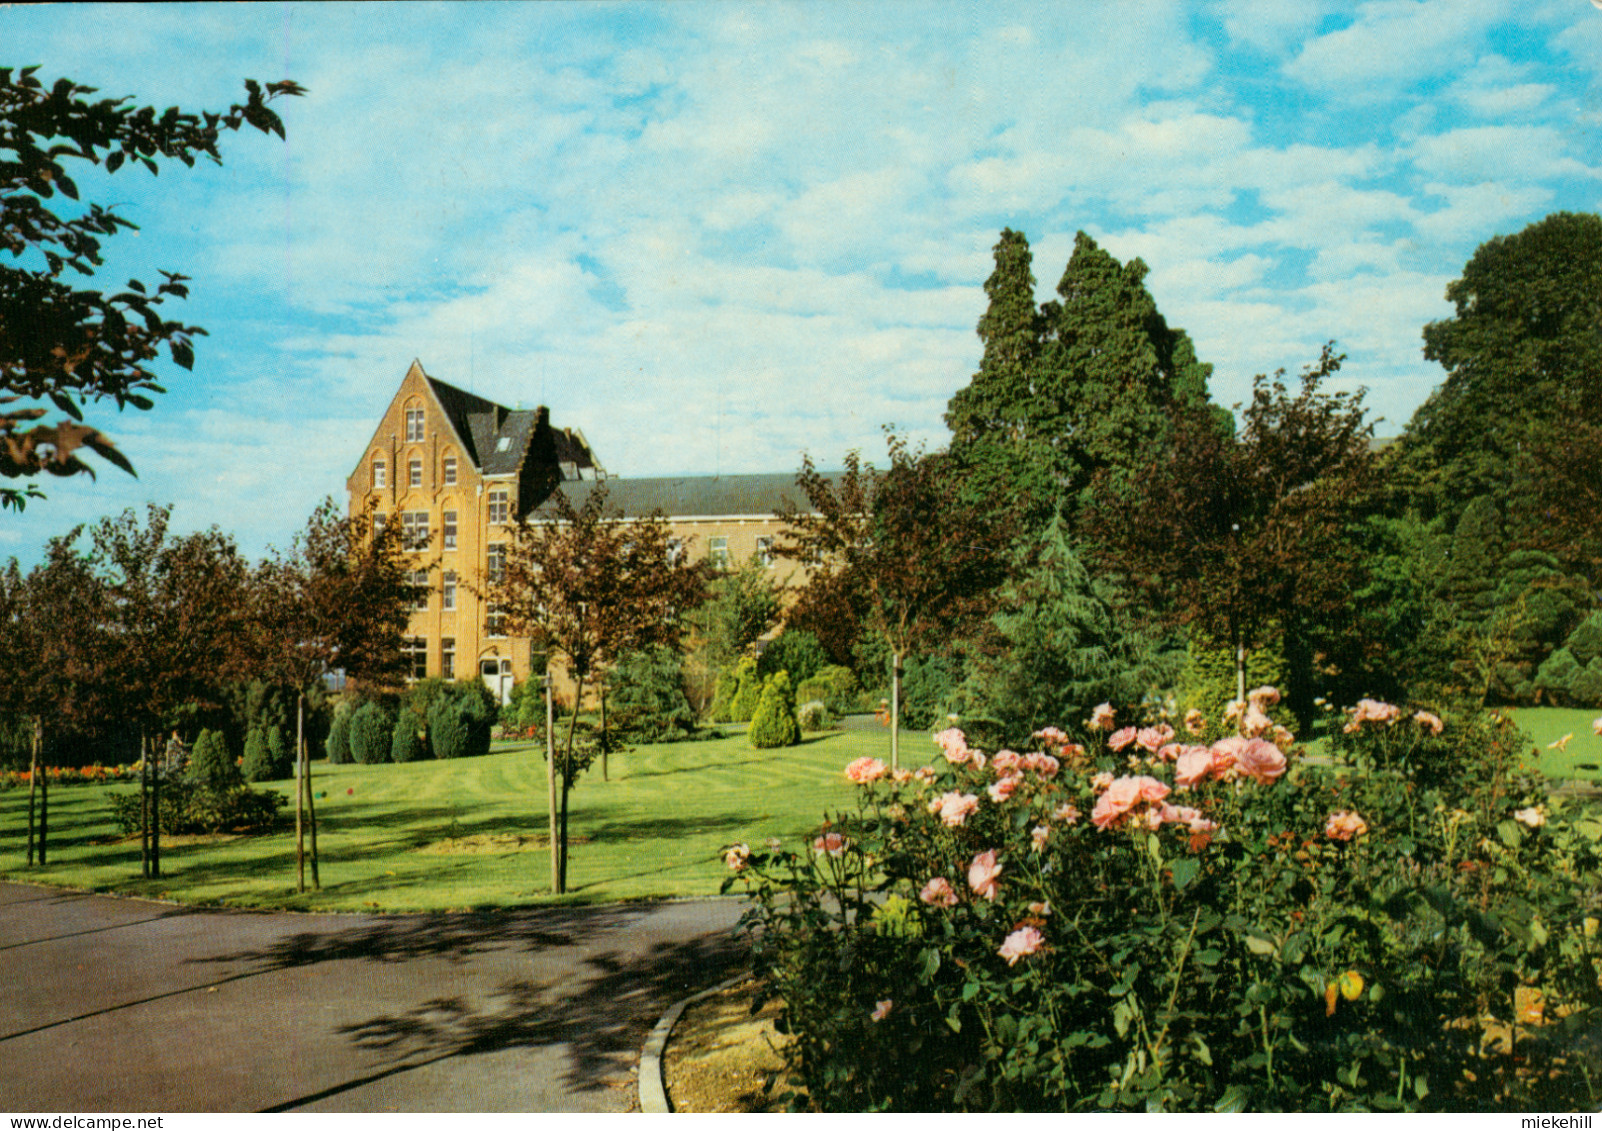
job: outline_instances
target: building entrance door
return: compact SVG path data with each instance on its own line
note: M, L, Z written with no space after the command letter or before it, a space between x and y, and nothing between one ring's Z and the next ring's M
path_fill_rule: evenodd
M510 660L498 660L494 658L488 658L481 661L480 665L481 677L485 685L496 697L497 702L503 706L509 704L513 680L512 665Z

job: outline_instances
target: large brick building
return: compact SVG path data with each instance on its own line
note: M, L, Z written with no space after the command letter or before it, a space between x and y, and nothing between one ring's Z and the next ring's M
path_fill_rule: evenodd
M353 514L371 503L382 522L399 522L428 548L418 554L419 567L427 565L428 598L413 611L405 642L413 677L465 678L476 672L504 700L514 682L529 678L532 657L528 640L505 636L498 617L473 591L502 562L516 522L541 508L559 490L577 507L605 480L608 512L627 520L657 511L668 517L672 535L690 551L725 569L756 554L781 579L800 580L796 564L777 560L772 550L781 525L775 514L784 504L804 502L791 474L632 479L609 476L578 429L553 427L547 409L510 409L431 377L414 360L346 485Z

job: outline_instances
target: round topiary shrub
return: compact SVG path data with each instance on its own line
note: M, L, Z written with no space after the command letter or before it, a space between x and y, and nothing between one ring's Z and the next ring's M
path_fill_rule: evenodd
M741 685L737 667L730 667L719 673L712 702L708 710L710 720L714 723L726 723L734 721L732 714L732 705Z
M195 743L189 762L187 772L191 780L213 789L224 789L240 783L240 771L229 754L221 732L207 729L202 731Z
M762 651L757 663L758 674L765 679L780 671L789 673L793 686L808 679L830 663L830 658L816 634L806 630L786 629Z
M349 764L353 759L349 738L349 726L352 710L348 703L342 702L335 707L325 750L330 764Z
M470 722L464 715L458 703L450 698L441 698L433 704L429 712L428 721L429 742L436 759L453 759L467 756L470 738Z
M796 717L794 696L787 672L779 671L764 682L759 702L753 716L748 736L752 748L765 749L796 745L800 740L800 727Z
M737 688L728 706L728 722L746 722L753 718L761 697L762 681L758 675L756 661L749 657L743 657L736 663L735 674Z
M401 711L393 728L390 752L390 761L397 763L407 763L421 760L426 752L424 741L417 728L415 716L411 711Z
M270 758L266 737L260 728L251 728L245 742L242 769L243 776L246 781L255 782L270 780L278 776L275 772Z
M1602 707L1602 657L1596 657L1591 659L1584 669L1575 674L1569 686L1569 700L1576 707L1593 708Z
M272 779L282 779L292 777L294 770L294 759L283 730L277 724L267 728L265 732L268 759L271 769Z
M392 714L375 700L363 704L352 712L349 723L349 739L351 752L356 762L364 764L379 764L388 760L394 723Z
M850 668L840 665L827 665L816 672L813 676L800 682L796 688L797 700L803 703L813 700L821 700L832 714L836 716L848 714L859 708L860 688L855 674Z

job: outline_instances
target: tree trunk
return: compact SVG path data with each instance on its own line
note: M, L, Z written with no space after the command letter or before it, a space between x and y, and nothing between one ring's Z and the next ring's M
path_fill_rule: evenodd
M560 894L560 879L558 859L558 819L557 806L553 692L548 664L545 676L547 749L546 753L547 769L551 881L552 894Z
M297 730L297 739L295 765L296 842L297 884L297 893L304 893L305 888L304 816L305 751Z
M893 772L899 769L899 723L901 688L903 670L901 653L892 651L892 685L890 725L891 731L891 768Z
M157 878L161 875L160 852L160 816L159 812L162 766L160 761L156 761L151 773L150 826L150 875ZM151 745L158 746L160 741L158 736Z
M1237 693L1236 700L1241 704L1243 710L1246 700L1246 650L1244 637L1237 629L1236 636L1236 673Z
M572 758L577 720L584 688L584 676L580 673L575 694L574 710L571 717L562 773L559 821L558 894L565 894L567 887L568 830L569 826L569 796L572 778Z
M151 875L150 856L150 781L152 757L148 735L141 731L139 748L141 753L140 798L141 868L141 876L148 879Z
M608 757L609 747L607 727L606 690L604 682L599 685L600 707L601 747L603 782L609 781L608 764Z
M305 784L307 821L309 827L310 855L313 889L320 892L319 860L317 838L317 827L314 798L312 787L310 760L304 737L304 693L297 693L297 747L300 752L299 756L305 767L305 773L303 779Z
M40 809L38 831L38 862L42 866L47 863L48 820L49 814L48 791L48 767L42 751L42 742L38 762L38 774Z
M35 816L35 793L40 771L42 736L42 718L35 715L31 756L28 814L27 866L32 867L35 859L35 837L36 833Z

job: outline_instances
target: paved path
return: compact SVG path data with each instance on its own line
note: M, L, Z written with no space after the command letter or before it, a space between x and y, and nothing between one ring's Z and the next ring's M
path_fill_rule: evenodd
M407 916L282 914L203 910L0 883L0 1111L46 1113L124 1111L628 1111L635 1105L637 1057L653 1023L673 1002L720 979L739 951L730 931L742 910L737 901L533 909L493 913Z

